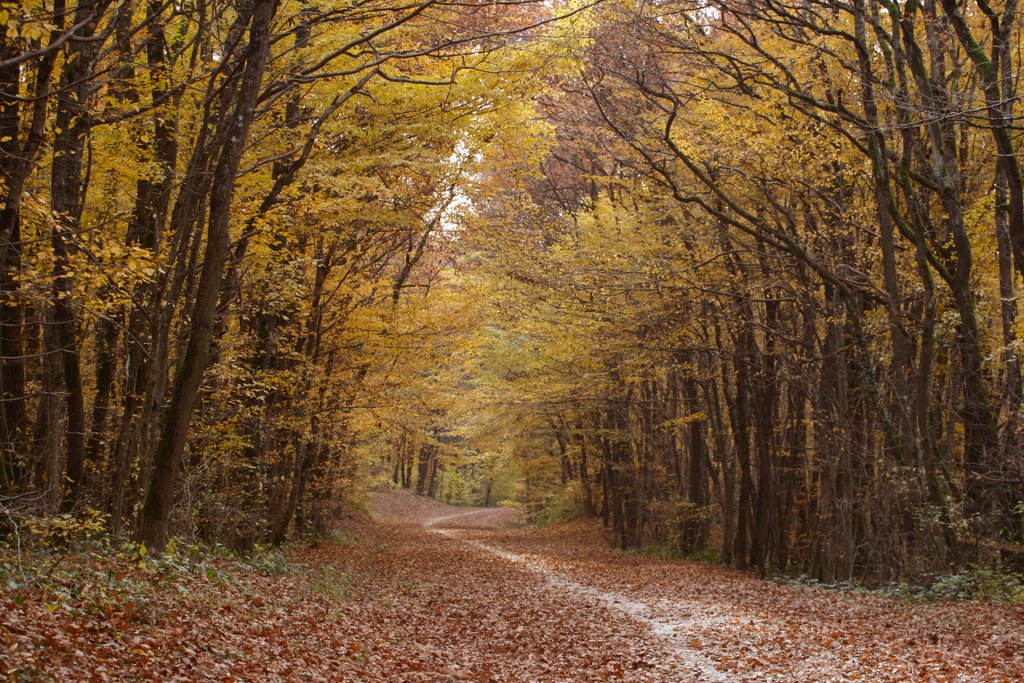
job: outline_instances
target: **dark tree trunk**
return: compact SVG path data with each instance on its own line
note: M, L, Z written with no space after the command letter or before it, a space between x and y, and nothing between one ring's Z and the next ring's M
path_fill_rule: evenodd
M51 93L50 84L59 50L53 50L34 62L36 75L27 124L22 120L22 103L15 97L0 99L0 175L5 193L0 211L0 343L0 477L0 491L14 492L14 487L24 485L29 474L28 414L25 363L25 307L20 298L18 276L21 270L21 203L25 184L34 166L43 142ZM0 68L0 93L18 93L23 68L14 62ZM49 38L51 44L61 36L66 20L65 0L56 0L53 5L53 26ZM6 61L17 57L21 50L19 43L4 36L0 38L0 60Z
M688 507L688 515L684 520L682 529L683 551L689 553L702 548L706 545L709 531L709 521L705 507L707 503L707 477L705 469L706 449L704 438L704 421L696 417L700 411L697 383L691 375L683 379L684 404L688 412L686 488Z
M94 61L102 44L93 36L111 0L79 3L73 17L74 25L85 25L81 30L82 40L68 43L59 91L56 98L55 129L51 175L51 206L55 218L51 242L54 254L52 323L56 330L57 347L47 351L60 354L67 412L65 477L68 487L62 501L62 510L73 510L78 503L85 477L85 438L86 427L78 328L72 290L73 280L69 260L75 248L72 241L79 230L86 189L83 180L86 142L92 125L90 107Z
M187 345L174 380L171 399L163 415L162 431L153 459L153 473L141 515L139 537L156 551L162 551L167 541L175 486L185 447L192 411L207 363L224 268L229 249L229 230L230 206L241 157L248 134L269 52L270 24L276 10L276 0L254 0L243 79L237 91L237 102L226 123L220 155L213 178L204 258L191 316L192 325Z

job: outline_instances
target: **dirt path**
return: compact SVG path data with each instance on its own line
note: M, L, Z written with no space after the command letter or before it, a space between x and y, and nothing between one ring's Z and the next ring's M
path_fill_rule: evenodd
M0 592L0 679L15 681L149 682L162 681L377 683L583 683L617 681L636 683L888 681L969 681L973 683L1024 681L1024 608L972 603L915 606L863 594L849 595L764 582L718 566L624 554L609 550L597 525L582 522L548 529L510 528L517 520L514 511L455 508L400 492L376 495L371 507L376 521L354 517L332 541L312 546L294 543L282 567L242 565L230 558L212 559L189 571L160 560L98 559L71 569L49 590Z
M584 620L615 625L632 634L634 645L649 655L643 662L656 668L652 681L1024 681L1024 609L981 604L912 605L865 593L845 594L765 582L725 568L696 563L630 555L608 550L594 525L581 523L549 530L501 528L511 522L509 511L454 509L399 494L380 495L374 506L383 522L407 527L420 524L437 536L442 548L451 540L476 553L462 556L469 564L503 562L502 572L518 572L534 603L558 605L556 612L585 614ZM609 680L598 675L581 674L579 680ZM599 643L586 643L598 651L610 652Z
M630 617L602 591L589 591L582 584L558 575L502 549L467 537L468 533L508 533L504 527L518 520L511 510L454 508L400 492L377 495L370 509L394 543L387 551L396 576L414 574L426 583L433 600L428 612L418 606L405 613L403 630L415 633L414 642L430 644L429 671L387 679L398 681L451 681L455 680L576 683L594 681L725 681L711 665L704 670L673 654L671 645L652 635L645 621Z
M700 654L699 648L680 641L686 634L695 632L703 626L701 618L671 616L654 606L634 600L622 594L599 589L572 579L554 570L536 556L511 552L466 536L449 525L468 522L475 518L482 528L486 528L488 520L493 517L489 509L451 514L431 520L424 525L434 533L461 540L470 545L526 569L542 578L554 594L544 597L549 599L587 602L591 605L597 604L614 616L645 625L653 636L661 640L675 671L691 680L700 681L725 681L729 680L718 668L716 663ZM605 618L606 614L597 614L597 618Z

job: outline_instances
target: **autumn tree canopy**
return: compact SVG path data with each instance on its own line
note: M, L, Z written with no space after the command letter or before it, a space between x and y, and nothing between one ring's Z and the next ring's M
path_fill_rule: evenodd
M943 0L778 3L773 0L542 2L255 0L166 2L34 1L0 4L0 500L7 516L100 510L114 535L133 535L158 550L177 534L244 548L329 522L340 499L385 481L453 502L519 501L537 519L580 513L601 515L622 548L659 544L749 567L882 582L960 565L1019 566L1024 562L1024 492L1017 292L1024 274L1024 195L1015 109L1021 40L1015 3Z

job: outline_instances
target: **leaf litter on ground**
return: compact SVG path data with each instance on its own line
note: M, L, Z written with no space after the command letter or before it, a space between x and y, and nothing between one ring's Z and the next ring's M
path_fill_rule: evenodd
M459 509L399 491L375 494L371 508L376 520L350 519L342 541L294 545L287 552L287 572L276 562L241 566L226 559L211 559L203 571L159 571L154 561L122 567L95 567L93 583L103 584L102 571L132 580L131 589L113 596L88 588L56 600L41 590L8 590L0 595L0 673L14 681L330 681L436 683L451 681L583 683L593 681L669 682L708 681L1024 681L1024 607L968 602L917 605L865 593L848 594L763 581L721 566L619 553L608 548L599 525L584 520L546 528L520 528L515 509Z

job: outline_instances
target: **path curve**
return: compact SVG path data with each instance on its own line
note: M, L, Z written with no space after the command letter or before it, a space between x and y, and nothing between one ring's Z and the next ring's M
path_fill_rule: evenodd
M587 520L551 528L507 528L511 519L508 510L456 508L400 492L384 494L380 502L406 508L385 522L425 531L464 548L456 555L479 567L487 556L524 575L520 601L529 604L539 583L544 593L535 599L548 605L556 601L604 620L616 639L628 636L655 661L674 660L671 675L645 679L666 683L690 681L826 682L869 681L876 683L1018 683L1024 680L1024 607L975 603L912 604L873 593L816 589L763 580L720 565L635 555L613 551L602 538L600 528ZM624 680L594 676L586 680Z
M664 610L621 594L604 590L582 583L554 570L539 557L505 550L481 541L467 538L459 529L443 526L456 520L487 515L492 509L477 508L468 511L451 514L427 520L423 525L431 532L460 541L480 550L527 569L543 578L547 584L564 595L572 597L586 597L627 618L644 624L654 636L666 642L672 654L683 668L690 672L694 681L724 682L732 680L720 671L714 662L686 644L687 639L692 638L697 629L708 625L705 619L698 617L687 619L676 619L665 616Z

